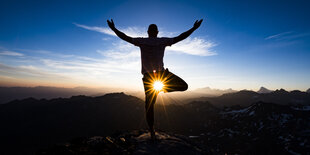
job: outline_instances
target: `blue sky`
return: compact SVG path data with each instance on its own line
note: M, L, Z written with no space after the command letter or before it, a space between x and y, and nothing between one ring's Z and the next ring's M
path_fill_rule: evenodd
M205 87L224 89L230 88L237 89L251 89L256 90L261 86L273 89L284 88L290 90L296 89L305 90L310 87L310 20L309 1L176 1L52 1L12 1L0 1L0 85L9 86L35 86L39 85L69 87L81 86L96 87L114 87L139 90L143 90L139 48L124 42L111 33L106 24L107 19L113 19L117 28L134 37L145 36L148 25L154 23L158 25L161 36L173 37L191 28L195 20L203 18L204 20L200 28L187 39L166 49L164 60L165 67L181 77L188 83L190 89Z

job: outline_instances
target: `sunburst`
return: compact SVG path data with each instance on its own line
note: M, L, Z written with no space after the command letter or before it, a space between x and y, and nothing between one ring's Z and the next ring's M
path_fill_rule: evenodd
M156 91L160 91L158 92L163 91L163 89L164 85L162 81L157 80L153 82L153 89Z

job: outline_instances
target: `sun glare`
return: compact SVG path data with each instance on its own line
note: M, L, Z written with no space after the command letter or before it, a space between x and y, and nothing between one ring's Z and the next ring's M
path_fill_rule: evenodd
M161 91L162 90L164 85L163 84L161 81L155 81L153 85L153 88L157 91Z

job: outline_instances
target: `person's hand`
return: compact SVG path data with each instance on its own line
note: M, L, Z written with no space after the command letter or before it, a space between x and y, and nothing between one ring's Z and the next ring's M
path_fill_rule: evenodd
M193 28L195 29L199 28L203 20L203 19L199 20L200 21L196 20L196 22L194 24Z
M111 18L111 21L107 20L108 25L113 31L115 28L115 26L113 20Z

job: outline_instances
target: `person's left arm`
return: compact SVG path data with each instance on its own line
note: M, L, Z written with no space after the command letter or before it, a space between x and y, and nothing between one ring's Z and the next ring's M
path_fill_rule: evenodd
M174 44L185 39L192 34L195 30L199 28L203 20L204 19L202 19L198 21L197 19L192 28L185 32L184 32L178 36L173 38L173 40L172 44Z

